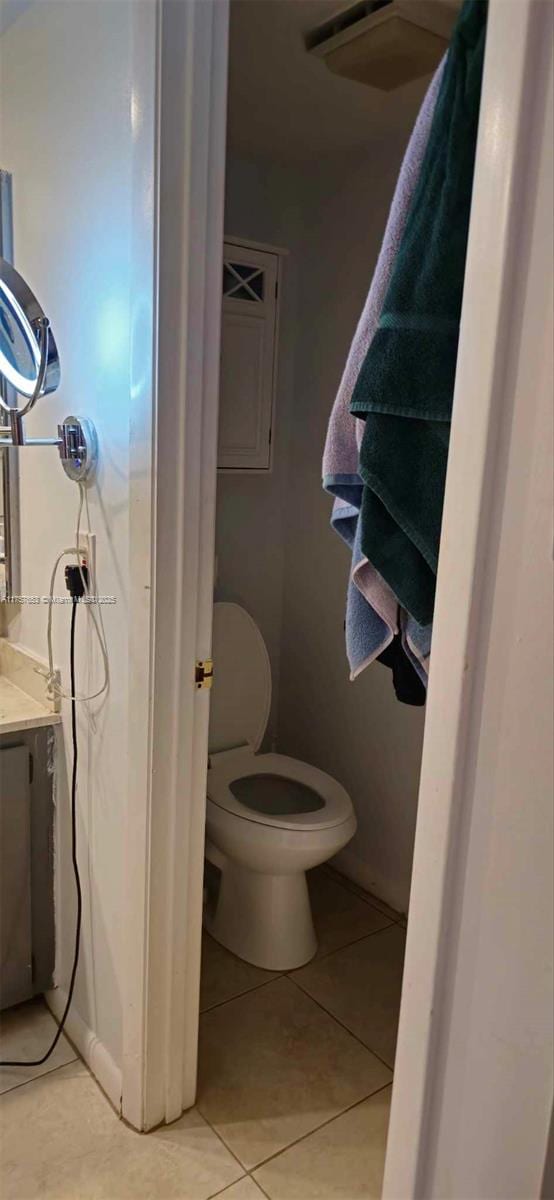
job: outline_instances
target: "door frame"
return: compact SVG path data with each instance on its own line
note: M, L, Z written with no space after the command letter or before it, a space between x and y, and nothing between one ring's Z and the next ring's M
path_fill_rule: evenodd
M220 326L229 0L140 0L142 16L135 37L133 75L153 97L154 111L135 94L136 179L133 236L150 244L141 278L136 280L136 296L153 298L142 323L137 323L136 354L149 385L135 397L136 442L132 437L134 471L130 498L132 597L130 776L124 879L124 925L126 929L123 1014L122 1115L137 1129L145 1130L176 1119L195 1102L198 1031L209 691L196 688L195 663L210 657L213 593ZM145 364L145 345L150 331L153 357ZM151 475L152 489L147 501L145 482Z
M502 506L504 484L500 462L501 444L505 437L508 351L521 340L522 318L515 301L516 281L527 276L530 250L529 165L542 151L544 96L548 75L547 53L552 41L551 14L541 0L489 0L487 38L450 444L433 633L432 668L428 692L399 1031L383 1193L383 1200L433 1196L432 1164L440 1128L441 1049L448 1045L451 1027L450 990L471 984L457 960L455 937L475 848L466 841L475 780L472 768L472 738L479 721L484 683L482 664L488 652L487 600L496 553L493 515L496 504ZM496 730L488 733L494 754ZM503 884L509 897L510 879Z
M154 501L155 520L154 611L150 641L153 682L147 757L149 788L127 874L142 869L144 881L138 913L144 929L142 957L135 959L134 979L143 981L142 1004L134 1007L124 1059L123 1114L141 1129L175 1119L195 1101L209 692L194 688L195 661L210 657L214 548L228 26L229 0L160 0L158 227L159 232L157 417ZM437 1032L443 1021L446 971L445 935L452 910L451 873L464 866L457 861L456 828L469 786L464 770L464 751L472 706L476 703L473 655L483 599L488 503L499 411L505 314L515 253L514 218L525 177L521 129L535 90L529 56L540 0L490 0L488 37L444 523L416 839L412 905L384 1195L388 1200L420 1196L421 1169L430 1140L429 1099L434 1086ZM484 260L488 263L486 305L482 285ZM475 347L479 357L479 381L475 369Z

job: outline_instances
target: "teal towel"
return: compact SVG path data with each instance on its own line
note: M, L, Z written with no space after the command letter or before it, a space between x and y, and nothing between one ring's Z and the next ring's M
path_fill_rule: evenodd
M469 221L486 27L487 0L465 0L453 35L424 160L378 326L360 372L352 398L351 412L366 421L358 469L364 483L362 519L362 551L385 579L403 606L422 625L432 620Z

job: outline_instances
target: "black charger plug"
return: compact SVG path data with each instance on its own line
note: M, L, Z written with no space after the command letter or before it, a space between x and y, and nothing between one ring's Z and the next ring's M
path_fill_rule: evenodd
M88 591L89 581L88 567L83 564L80 566L73 564L65 566L65 580L67 589L73 599L79 599Z

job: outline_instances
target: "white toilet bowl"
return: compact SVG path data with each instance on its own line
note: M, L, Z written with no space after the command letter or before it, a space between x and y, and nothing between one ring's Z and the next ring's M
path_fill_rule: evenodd
M237 605L219 603L214 606L214 657L215 669L210 726L210 762L207 781L207 858L221 870L221 881L215 905L205 913L204 924L215 939L242 958L268 970L291 970L312 958L317 948L305 875L306 870L327 860L348 842L356 830L356 820L350 798L340 784L319 769L279 754L256 754L266 728L271 694L271 676L266 648L258 628L246 612Z

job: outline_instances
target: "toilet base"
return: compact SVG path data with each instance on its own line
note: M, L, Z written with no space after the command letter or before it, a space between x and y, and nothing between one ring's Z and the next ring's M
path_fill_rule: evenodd
M292 970L308 962L315 954L317 947L305 872L278 875L256 872L242 865L236 865L222 856L218 864L222 872L219 892L213 913L205 913L204 926L215 940L242 959L264 969L278 971Z

